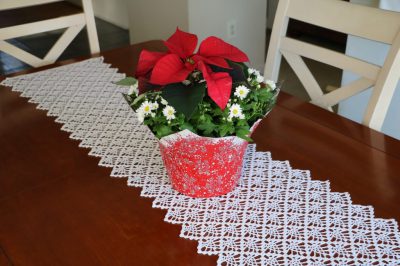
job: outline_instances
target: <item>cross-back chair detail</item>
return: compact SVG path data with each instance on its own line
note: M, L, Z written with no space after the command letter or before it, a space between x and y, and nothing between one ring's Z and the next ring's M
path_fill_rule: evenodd
M373 92L368 104L362 123L377 130L381 129L383 122L400 75L400 13L393 12L349 3L337 0L280 0L276 14L264 73L266 78L277 80L282 56L285 58L300 80L310 97L312 103L332 111L332 106L341 101L373 86ZM286 36L288 24L290 18L347 34L389 44L391 48L382 67L329 49L290 38ZM323 92L312 73L303 61L302 56L360 75L360 78L342 87L325 94Z
M82 29L86 26L88 35L90 50L92 54L100 51L98 38L95 23L92 4L91 0L82 0L83 12L29 23L1 28L0 29L0 50L12 56L29 65L36 67L54 63ZM59 29L66 29L60 37L46 54L43 59L36 56L6 41L15 38ZM62 1L60 0L2 0L0 6L0 10L6 10L26 7Z

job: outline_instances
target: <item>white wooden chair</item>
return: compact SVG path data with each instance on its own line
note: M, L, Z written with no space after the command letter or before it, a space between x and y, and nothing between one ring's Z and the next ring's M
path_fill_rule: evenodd
M92 54L100 51L97 33L91 0L82 0L83 12L29 23L0 28L0 50L10 55L31 66L36 67L54 63L82 29L86 26L88 35L90 50ZM9 43L6 40L29 35L41 33L59 29L66 29L59 39L55 43L52 47L42 59ZM62 0L0 0L0 10L7 10L27 7L61 1Z
M264 73L265 77L277 81L282 54L302 83L310 97L312 103L332 111L332 106L370 87L374 87L373 92L368 104L362 123L367 126L377 130L381 129L386 114L397 83L400 77L400 13L393 12L349 3L337 0L280 0L274 22ZM301 21L339 32L389 44L391 48L382 67L348 56L342 53L290 38L286 36L289 18ZM314 77L301 57L309 58L345 70L350 71L360 76L361 78L331 92L324 94Z

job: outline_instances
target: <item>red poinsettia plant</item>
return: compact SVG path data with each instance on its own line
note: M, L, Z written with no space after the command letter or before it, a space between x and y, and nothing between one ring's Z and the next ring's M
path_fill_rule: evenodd
M168 52L155 52L143 50L140 55L134 78L128 77L116 84L129 85L131 89L125 98L138 115L139 120L144 122L159 138L186 129L203 136L220 137L234 135L249 140L249 130L253 123L266 114L273 107L278 91L274 82L264 79L258 71L247 67L244 63L249 61L247 55L239 49L214 36L209 37L201 42L196 53L195 51L198 43L197 35L177 30L169 39L164 42Z
M227 69L232 69L226 60L230 60L234 62L245 62L249 61L247 55L237 48L214 36L209 37L202 41L200 45L197 53L194 53L198 40L196 35L184 32L177 29L175 33L164 43L167 47L169 51L166 53L150 52L145 50L141 53L136 73L136 78L143 78L150 77L150 83L158 85L164 85L181 82L187 79L189 74L197 70L201 72L207 84L207 93L212 100L222 109L224 109L230 97L232 86L232 78L228 72L214 72L210 66L216 66Z

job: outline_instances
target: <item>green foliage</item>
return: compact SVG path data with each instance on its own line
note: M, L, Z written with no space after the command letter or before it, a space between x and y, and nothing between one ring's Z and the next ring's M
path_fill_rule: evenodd
M127 77L115 83L118 85L127 86L135 85L134 84L138 81L135 78L131 77Z
M204 96L206 88L205 83L192 83L188 87L181 83L174 83L164 86L162 93L162 97L172 106L179 112L183 113L186 117L190 119L197 108L198 105L202 100Z
M248 68L244 63L229 61L231 60L227 60L229 67L230 65L230 69L226 69L221 67L215 66L211 66L211 69L215 72L226 72L231 76L233 83L236 83L244 81L248 78Z
M247 141L253 141L249 136L251 126L271 110L275 103L279 90L271 87L264 83L257 82L257 77L260 73L249 73L246 65L237 63L229 62L232 67L229 71L231 76L234 76L230 100L226 108L222 111L206 93L206 83L202 80L202 76L197 73L193 73L185 84L181 83L170 84L163 87L162 91L149 91L138 96L134 95L124 95L124 97L130 105L138 114L142 105L150 103L154 104L158 107L143 117L143 123L150 128L158 139L176 132L187 129L201 136L214 137L237 136ZM248 93L245 97L241 98L234 94L238 86L246 86ZM163 111L167 106L171 106L175 108L175 112L173 118L168 119ZM232 116L231 109L234 105L240 107L243 117L237 116ZM120 83L129 84L133 79L125 80Z

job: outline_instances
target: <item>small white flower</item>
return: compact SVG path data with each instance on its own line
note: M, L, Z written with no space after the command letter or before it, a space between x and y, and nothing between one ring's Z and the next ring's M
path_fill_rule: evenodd
M193 73L191 74L193 78L197 78L199 76L200 72L196 71L195 72L191 72Z
M138 83L136 82L135 84L130 86L129 88L128 95L133 95L137 96L139 92L138 89Z
M234 117L238 118L243 119L245 118L243 112L242 114L242 110L239 104L232 104L232 106L230 108L230 113L228 119L230 118L231 119Z
M150 115L153 107L153 104L149 102L146 99L146 101L142 103L140 107L139 106L138 111L142 112L144 116Z
M264 81L264 77L262 75L258 74L256 78L257 82L260 83Z
M276 88L276 83L274 81L270 80L266 80L265 82L267 86L268 86L273 90L277 89Z
M162 104L166 106L168 105L168 103L165 99L161 97L161 104Z
M163 110L163 113L167 120L169 121L173 119L175 119L175 112L176 112L174 108L175 107L170 106L166 106Z
M247 97L248 93L249 93L249 89L245 86L243 85L241 85L237 87L234 94L236 96L242 100Z
M157 110L159 106L160 105L156 102L149 103L151 104L151 110Z
M190 84L191 84L190 80L183 80L182 83L183 84L186 86Z
M251 74L249 75L253 74L256 70L252 68L248 68L248 74Z

